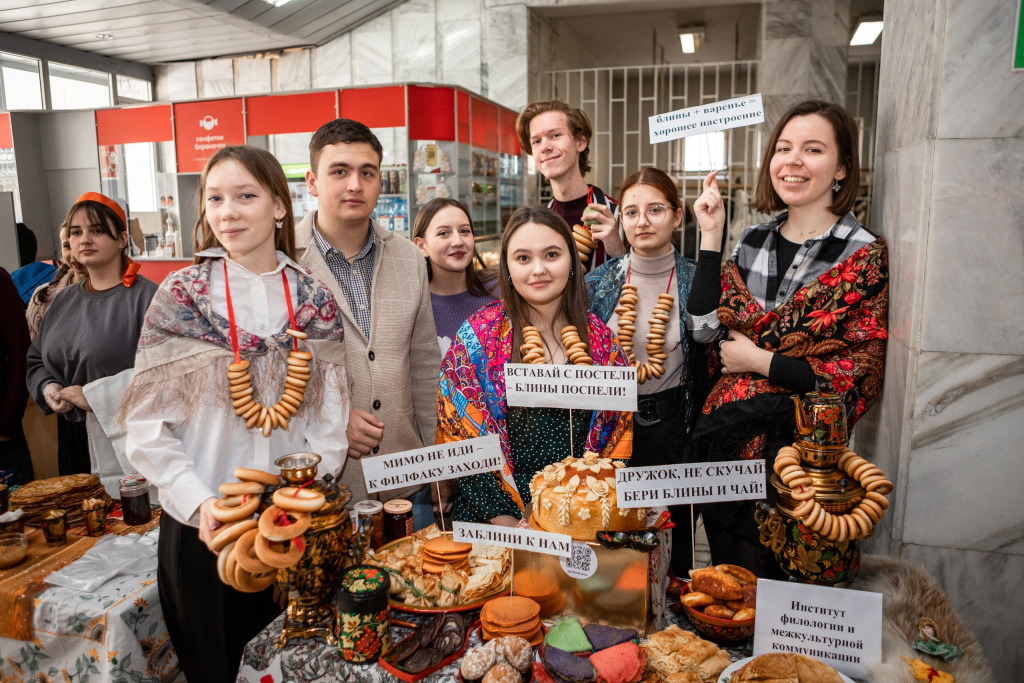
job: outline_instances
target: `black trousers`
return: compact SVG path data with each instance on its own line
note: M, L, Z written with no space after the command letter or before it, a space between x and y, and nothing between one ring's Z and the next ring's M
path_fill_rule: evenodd
M91 466L86 422L71 422L62 415L58 415L58 471L61 476L82 473L87 474L91 472Z
M17 433L12 435L8 441L0 441L0 470L12 470L14 474L13 484L24 485L34 480L34 473L28 443L19 423Z
M158 551L158 589L165 620L172 643L178 656L180 669L189 683L233 683L236 679L244 646L282 611L273 601L271 588L256 594L241 593L220 582L216 568L217 558L199 538L197 529L181 524L165 512L161 518Z
M640 409L634 416L633 451L629 465L643 467L682 463L687 439L682 392L678 387L653 394L637 396ZM676 576L685 577L693 564L692 545L693 534L690 505L668 507L674 526L672 530L672 548L671 569Z
M719 503L700 506L713 564L734 564L748 569L761 578L785 580L789 577L779 566L771 550L759 543L759 531L754 515L757 501L736 501L738 502Z

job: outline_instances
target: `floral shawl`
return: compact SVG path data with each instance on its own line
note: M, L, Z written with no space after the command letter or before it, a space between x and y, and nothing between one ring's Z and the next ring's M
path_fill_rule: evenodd
M228 320L213 310L210 289L210 269L218 260L203 262L169 274L155 295L147 312L136 353L134 378L122 400L119 417L122 423L131 415L144 416L171 408L181 409L187 422L212 400L224 402L230 409L230 395L220 387L207 387L210 377L226 377L227 366L234 362ZM342 319L332 294L303 269L297 272L297 307L294 312L297 329L309 335L304 344L313 354L311 376L299 414L309 415L309 411L319 411L325 383L334 366L343 368L345 362ZM279 389L286 373L285 359L294 339L282 329L278 334L262 338L238 328L238 343L241 356L251 362L250 372L256 393L263 387Z
M817 377L820 390L841 393L855 387L860 394L854 413L849 419L850 428L866 411L881 392L887 336L888 268L886 243L879 237L807 284L773 311L765 311L747 288L734 261L729 260L722 271L722 291L717 317L725 328L742 332L762 348L808 361ZM721 363L717 345L711 345L709 352L709 372L717 381L705 402L695 435L696 452L711 459L762 458L769 442L792 440L794 423L791 392L754 373L720 375Z
M506 426L506 413L504 365L511 358L512 326L501 300L484 307L474 314L462 325L443 360L437 399L438 421L436 443L443 443L468 439L490 434L498 434L505 459L503 471L498 476L503 490L514 500L522 512L525 506L512 478L514 469ZM607 457L628 458L632 451L632 412L594 411L586 448ZM596 366L624 366L628 364L611 330L591 312L589 318L590 354Z

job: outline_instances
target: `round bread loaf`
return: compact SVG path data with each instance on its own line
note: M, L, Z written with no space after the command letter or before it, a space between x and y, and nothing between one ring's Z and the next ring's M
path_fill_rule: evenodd
M632 531L645 527L647 518L647 508L621 509L617 506L615 470L626 465L623 461L604 458L588 450L581 459L570 457L546 467L535 475L530 485L532 500L532 521L540 529L556 533L566 534L579 541L593 541L599 530Z

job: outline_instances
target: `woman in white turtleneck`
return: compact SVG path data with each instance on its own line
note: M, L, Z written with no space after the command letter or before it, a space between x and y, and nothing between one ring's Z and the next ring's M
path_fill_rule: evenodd
M688 297L696 265L693 260L682 257L673 245L672 238L684 215L675 184L667 174L657 168L644 168L625 179L619 191L620 204L619 217L631 248L626 255L608 261L586 276L592 311L618 333L620 343L632 344L633 360L638 369L638 410L634 415L634 440L631 466L655 466L681 462L695 419L695 356L699 351L686 332L686 317L680 313ZM672 567L677 576L691 567L691 533L688 507L670 507L674 522ZM626 283L636 287L636 303L632 306L629 294L621 301Z

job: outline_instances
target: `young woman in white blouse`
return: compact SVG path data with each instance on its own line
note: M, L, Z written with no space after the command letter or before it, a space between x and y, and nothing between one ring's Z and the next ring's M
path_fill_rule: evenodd
M288 453L310 451L321 455L320 475L340 473L348 446L345 432L349 409L341 318L332 295L294 261L294 224L286 180L278 161L266 151L246 146L222 148L209 160L200 178L199 220L195 232L196 264L166 277L147 314L136 358L136 374L120 408L127 424L127 450L130 461L159 490L164 512L161 522L158 582L166 622L184 674L189 681L234 681L243 646L280 612L268 590L253 594L238 593L218 580L215 555L208 548L217 523L209 514L220 484L233 480L236 466L276 472L272 461ZM288 354L297 346L312 355L303 399L295 410L282 410ZM252 414L233 400L229 369L247 363L254 404L271 407ZM306 338L298 343L287 331L296 330Z

